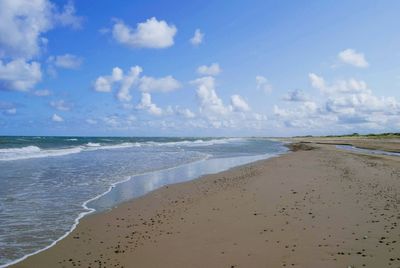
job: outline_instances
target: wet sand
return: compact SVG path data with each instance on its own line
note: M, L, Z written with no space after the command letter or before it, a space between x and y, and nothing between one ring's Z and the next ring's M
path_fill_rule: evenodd
M125 203L107 212L86 217L70 235L55 246L12 267L400 267L400 157L362 155L337 149L333 146L312 144L295 147L296 151L279 157L261 161L214 175L208 175L196 180L164 187L140 198Z

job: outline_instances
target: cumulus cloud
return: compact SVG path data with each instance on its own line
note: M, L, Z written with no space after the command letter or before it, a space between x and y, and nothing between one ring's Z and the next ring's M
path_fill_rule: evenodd
M226 106L218 95L216 91L215 78L211 76L205 76L192 81L191 83L197 86L196 93L199 104L199 117L196 124L203 126L207 126L211 128L232 128L230 129L238 128L242 129L247 128L259 129L263 127L266 117L260 114L250 112L250 107L244 99L244 98L239 95L232 95L230 98L231 104Z
M275 104L273 108L273 113L280 123L282 123L286 127L308 129L316 128L332 124L336 122L336 118L328 114L324 113L318 105L318 104L312 101L308 101L304 102L299 102L299 106L292 106L289 108L282 108Z
M114 86L118 88L117 95L117 99L123 102L129 102L132 98L131 94L131 90L136 87L143 92L168 92L173 91L181 87L181 83L171 76L167 76L159 78L156 78L148 76L140 76L143 70L140 66L134 66L130 68L129 72L125 74L121 68L117 67L113 68L111 75L105 76L100 76L95 80L94 85L94 89L99 92L111 92Z
M119 87L116 95L118 100L127 102L131 100L132 98L130 91L133 86L139 82L139 76L143 69L139 66L134 66L130 68L130 69L126 75L121 68L117 67L113 68L111 75L107 76L100 76L96 79L94 83L94 87L95 91L102 92L111 92L114 85Z
M83 59L80 57L70 54L64 54L66 55L53 56L49 57L48 62L53 65L60 68L71 69L79 69L83 62Z
M310 74L309 77L312 86L323 93L322 98L318 102L308 99L304 101L299 101L297 105L292 102L290 107L286 108L275 106L274 111L275 117L286 126L307 129L326 129L331 128L332 132L339 128L354 129L361 129L370 128L374 129L388 127L390 123L396 125L400 120L400 104L395 98L391 97L376 96L368 86L366 82L352 78L345 80L340 80L330 83L326 82L324 78L315 74Z
M201 32L200 29L196 29L194 35L190 40L190 43L195 46L196 46L200 45L203 41L204 35L205 34Z
M231 104L233 108L233 110L243 112L249 111L250 109L250 108L246 101L239 95L232 95L231 98Z
M176 115L187 119L191 119L196 117L195 113L193 113L190 109L186 108L183 108L177 105L175 106L168 106L164 109L163 114L168 116L169 115Z
M141 77L140 82L139 89L144 92L157 92L155 91L164 92L168 92L173 91L180 88L181 84L175 79L171 76L170 75L168 76L159 78L155 78L146 76Z
M197 69L197 73L201 75L211 76L215 76L219 74L222 71L218 63L214 63L208 66L204 65L198 67Z
M63 122L64 120L62 117L56 114L53 114L53 116L51 118L53 122Z
M313 87L319 90L323 93L328 94L348 93L352 93L363 92L368 91L367 85L365 81L352 78L351 78L347 80L339 80L334 83L330 84L328 84L325 82L324 78L313 73L310 73L309 76L310 81L312 86Z
M309 76L309 77L312 87L316 88L322 91L325 91L326 88L324 79L322 78L324 77L319 76L314 73L310 73Z
M339 51L338 57L341 62L352 65L356 67L363 68L365 68L369 66L369 64L365 58L364 54L362 53L357 52L353 49L346 49L340 52Z
M123 101L127 102L131 100L132 98L130 91L134 84L138 83L140 73L142 72L142 68L138 66L134 66L136 67L131 67L130 72L127 73L129 74L123 75L122 72L113 73L114 79L121 79L121 84L118 92L117 93L117 97L119 101Z
M273 112L276 122L286 127L304 129L320 130L321 129L335 131L338 129L344 129L357 131L369 129L371 131L379 129L384 129L390 126L399 124L400 104L394 97L388 97L378 96L374 94L365 81L359 80L353 78L338 80L332 82L326 81L322 76L312 73L309 76L311 85L323 94L315 101L309 98L305 99L299 94L289 94L286 99L293 101L287 108L283 107L275 106Z
M40 63L34 61L30 63L22 59L17 59L6 63L0 60L0 89L20 91L27 91L34 87L42 78L42 74L41 70Z
M163 113L162 109L157 106L156 104L152 103L151 95L149 93L143 92L142 94L140 103L135 107L140 110L144 110L148 112L149 114L159 116L163 114Z
M224 105L222 101L218 96L215 90L215 79L210 76L202 77L191 82L197 86L196 94L200 104L200 112L206 115L211 116L216 115L214 114L220 115L224 115L229 112L229 108Z
M118 21L113 25L112 34L115 40L120 43L127 46L132 47L153 48L157 49L171 47L174 43L174 37L177 32L177 28L173 25L169 25L166 21L162 20L157 20L154 16L144 22L138 23L135 29L132 28L121 21Z
M136 121L136 117L132 115L125 116L111 115L110 116L106 116L100 119L105 125L111 129L130 129L134 128L137 122ZM100 121L94 120L96 124L101 122Z
M179 106L176 110L176 113L179 115L184 117L185 118L195 118L196 116L190 109L186 108L179 108Z
M0 57L15 58L21 58L30 59L39 54L41 50L47 43L47 39L42 35L58 25L76 27L80 25L82 18L75 16L75 10L72 3L68 3L61 12L57 6L48 0L38 0L34 1L28 0L2 0L0 3Z
M256 79L256 83L257 89L259 89L265 92L266 93L270 93L272 91L272 87L268 80L268 79L263 76L259 75L257 75L255 79Z
M111 92L112 90L112 81L107 78L108 77L101 76L97 78L94 84L94 89L99 92Z
M303 91L297 89L292 91L291 91L284 95L283 100L291 102L304 102L308 100L307 96L305 95Z
M53 100L55 101L50 101L50 106L58 110L63 111L69 111L71 109L71 105L67 103L63 100L56 100L58 101Z
M357 93L337 95L329 97L326 103L326 107L328 111L338 114L353 114L357 113L362 115L363 117L367 117L376 112L387 114L391 114L399 112L400 105L394 98L388 97L378 97L373 95L371 91Z
M82 25L83 21L83 17L76 16L76 11L74 6L72 2L70 0L63 8L61 12L55 12L54 15L54 19L56 23L58 23L63 26L69 26L76 29L80 29Z

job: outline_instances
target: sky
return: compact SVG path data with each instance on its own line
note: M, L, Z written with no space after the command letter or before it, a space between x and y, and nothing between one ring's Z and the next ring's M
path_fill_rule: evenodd
M222 1L127 1L84 0L78 1L32 0L0 0L0 135L157 136L279 136L398 132L400 127L400 30L399 1Z

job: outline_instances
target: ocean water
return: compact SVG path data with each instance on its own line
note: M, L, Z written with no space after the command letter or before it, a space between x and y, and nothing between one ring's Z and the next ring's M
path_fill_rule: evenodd
M111 208L124 201L137 197L164 185L193 179L205 174L214 173L239 165L281 154L287 151L282 143L260 138L139 138L89 137L0 137L0 268L52 245L73 229L81 217L93 212L100 212Z

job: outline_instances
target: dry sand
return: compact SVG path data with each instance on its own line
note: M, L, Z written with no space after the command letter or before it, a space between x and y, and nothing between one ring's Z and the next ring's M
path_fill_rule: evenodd
M164 187L145 196L123 204L109 212L92 215L83 219L76 230L54 247L30 258L12 267L256 267L400 267L400 159L395 157L362 155L336 149L328 145L317 145L312 151L300 145L300 150L277 158L261 161L214 175L209 175L193 181Z

